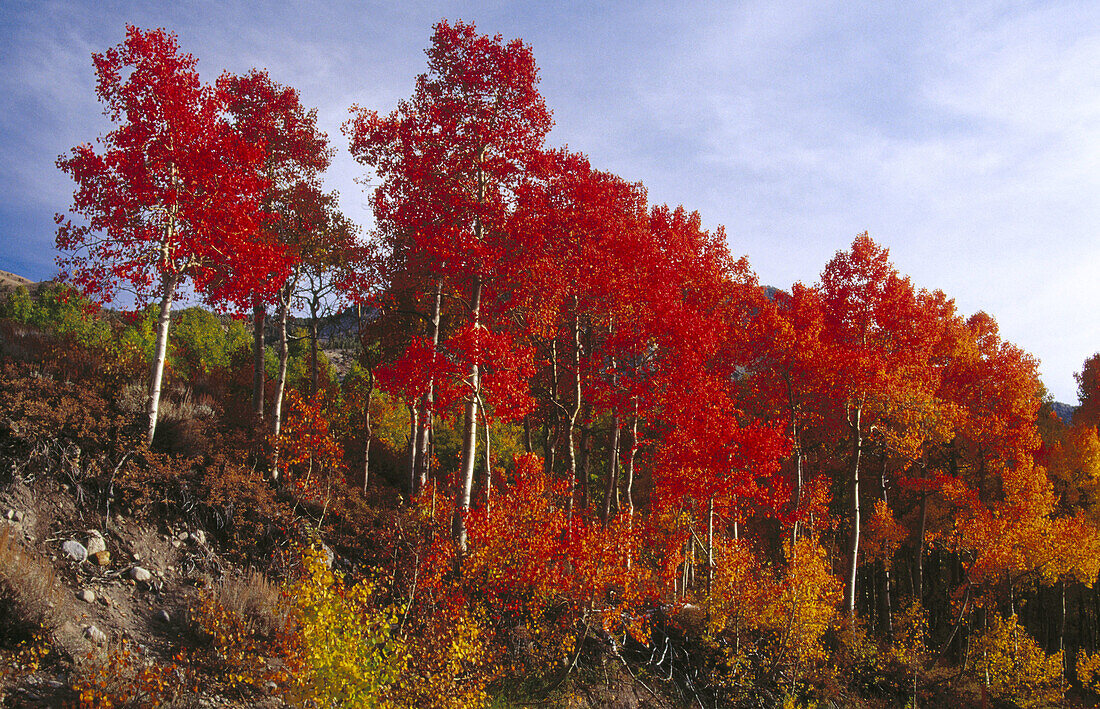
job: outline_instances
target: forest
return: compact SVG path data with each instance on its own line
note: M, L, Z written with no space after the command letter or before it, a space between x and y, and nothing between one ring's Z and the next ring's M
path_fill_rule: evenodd
M123 43L93 55L96 91L113 130L57 159L75 184L72 204L57 216L60 282L0 295L0 486L27 485L71 496L83 526L114 526L114 515L200 530L215 552L191 566L187 625L159 655L111 645L82 661L59 646L42 593L26 587L36 550L0 528L0 696L46 666L74 664L61 693L72 706L182 706L198 691L240 706L567 707L1094 706L1100 693L1100 353L1077 374L1081 406L1062 420L1030 354L1002 338L991 314L961 314L949 295L911 283L869 233L847 236L812 284L780 290L760 282L732 236L684 206L650 204L645 186L594 167L582 152L547 144L552 122L529 45L444 20L435 25L413 92L388 113L352 105L341 132L367 183L374 223L368 231L348 220L322 182L336 149L295 90L258 69L205 83L171 31L128 27Z

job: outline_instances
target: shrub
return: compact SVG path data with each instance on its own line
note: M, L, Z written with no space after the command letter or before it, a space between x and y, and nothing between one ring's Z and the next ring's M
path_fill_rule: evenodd
M289 611L286 606L286 599L278 587L272 584L260 573L252 571L241 576L224 580L205 593L198 607L192 609L192 623L200 642L199 649L189 658L193 664L203 667L215 680L224 684L226 691L247 697L270 691L269 682L284 691L289 687L301 653L295 636L289 629Z
M176 699L197 691L197 686L189 686L182 668L173 663L165 665L141 658L132 651L124 639L119 645L104 655L90 654L79 667L71 686L77 697L77 705L83 709L110 709L124 706L128 709L153 709L172 705Z
M1084 688L1095 693L1100 693L1100 652L1091 653L1081 650L1078 655L1075 665L1078 680Z
M65 335L85 346L102 347L107 344L111 333L109 324L97 315L97 307L76 289L66 285L44 285L32 296L25 286L20 286L11 293L0 307L0 317L7 317L27 325L33 325Z
M1015 614L1005 618L995 615L989 628L980 634L972 646L972 653L975 658L975 673L978 681L986 685L993 696L1012 702L1023 708L1047 706L1061 702L1064 689L1062 670L1063 655L1061 651L1049 656L1018 622Z
M0 643L9 647L29 642L55 626L58 618L53 609L60 597L58 580L51 566L44 560L25 549L16 539L10 527L3 525L0 529Z
M394 608L377 608L371 599L375 588L366 580L349 586L341 574L327 568L323 551L311 549L304 557L304 578L286 588L292 603L302 646L301 670L296 683L297 700L303 703L311 699L322 707L351 706L394 707L394 693L398 680L402 678L407 660L405 646L396 636L399 615Z
M0 680L6 683L37 670L40 662L50 649L46 637L57 625L60 617L55 609L60 602L59 583L51 567L42 559L22 548L9 527L0 526Z

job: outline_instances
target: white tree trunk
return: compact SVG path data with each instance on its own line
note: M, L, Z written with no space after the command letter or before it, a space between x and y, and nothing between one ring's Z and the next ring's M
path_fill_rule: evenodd
M146 409L147 413L147 422L146 445L151 446L153 441L158 418L169 331L171 309L178 280L175 274L165 273L162 278L160 306L154 356L151 366Z

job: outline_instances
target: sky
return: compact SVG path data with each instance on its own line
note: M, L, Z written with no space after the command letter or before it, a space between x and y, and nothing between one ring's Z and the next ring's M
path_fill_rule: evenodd
M56 274L53 216L71 203L73 183L54 166L58 156L111 130L94 95L91 55L122 42L126 23L173 30L207 82L223 73L266 67L275 81L297 88L338 150L326 186L340 191L343 212L369 230L371 218L361 180L370 176L352 160L339 128L352 104L387 112L412 92L434 24L442 19L472 21L481 32L526 40L540 69L540 89L556 120L549 143L585 153L595 167L645 184L651 201L699 210L708 229L725 225L732 253L748 256L762 283L785 289L795 282L814 283L828 260L863 231L890 250L892 262L919 287L943 290L966 315L982 310L996 317L1003 337L1038 357L1043 382L1058 401L1078 403L1073 374L1100 343L1100 2L972 2L958 3L781 1L625 2L302 1L42 2L3 0L0 11L0 268L38 281Z

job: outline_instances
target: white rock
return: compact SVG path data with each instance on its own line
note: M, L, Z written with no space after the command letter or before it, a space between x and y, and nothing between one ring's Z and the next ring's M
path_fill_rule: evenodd
M81 544L74 540L68 540L62 546L62 551L75 561L82 562L86 560L88 556L88 550Z
M133 553L132 557L134 561L141 561L141 555L138 553Z
M16 523L21 523L24 518L24 514L22 511L14 510L12 518Z
M182 542L183 541L187 541L189 534L189 533L185 531L183 532L182 532L177 535L177 539Z
M96 598L95 593L90 589L85 588L78 593L77 596L80 600L90 604L94 602Z
M90 625L85 628L84 635L93 642L101 645L107 643L107 637L104 632L100 630L94 625Z
M86 549L89 556L93 555L101 551L106 551L106 542L102 535L97 530L89 530L86 542Z
M139 582L144 582L149 581L152 577L151 571L139 566L135 566L130 570L130 575L133 580Z

